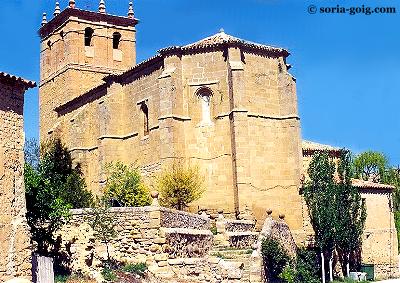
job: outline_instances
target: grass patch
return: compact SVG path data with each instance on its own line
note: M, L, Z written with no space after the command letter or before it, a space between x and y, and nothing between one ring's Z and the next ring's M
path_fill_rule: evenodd
M142 277L144 276L147 269L147 267L146 263L138 263L136 264L129 264L125 265L122 269L122 271L130 273L133 273L141 276Z

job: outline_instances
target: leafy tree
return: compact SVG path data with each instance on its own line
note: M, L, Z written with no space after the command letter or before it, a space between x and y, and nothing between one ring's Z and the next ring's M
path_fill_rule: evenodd
M116 218L114 213L110 211L110 207L105 204L101 204L86 211L86 215L85 218L94 232L94 235L97 239L106 244L107 254L107 262L111 262L111 259L109 251L109 245L112 240L117 236L116 228L117 224Z
M398 169L390 168L386 170L385 178L384 179L385 183L395 186L395 188L393 192L393 200L394 210L396 211L400 211L400 170Z
M72 167L72 159L68 150L59 139L54 139L42 145L41 150L41 157L37 166L26 163L25 166L24 177L26 193L27 215L27 221L30 226L32 235L32 240L37 243L37 252L41 254L47 254L49 247L54 243L53 234L69 219L69 209L87 207L91 205L93 199L91 193L86 190L86 186L80 170Z
M335 223L336 241L336 245L339 252L343 270L343 274L349 276L350 268L349 270L350 254L361 248L363 229L364 231L366 216L366 210L365 203L361 200L361 195L358 189L352 185L351 176L352 178L352 163L350 155L348 151L342 151L338 166L338 173L339 181L336 187L336 214L337 214Z
M348 274L349 270L349 266L350 254L358 250L361 245L361 238L363 233L366 217L366 209L358 189L352 185L351 177L353 176L350 153L346 150L342 150L338 164L337 173L337 177L335 177L336 167L332 160L330 160L328 153L324 152L317 153L313 158L308 171L310 179L304 189L304 197L309 209L311 222L314 228L316 244L321 249L322 265L322 270L324 275L324 254L330 258L330 279L333 280L332 273L332 256L335 249L342 255L341 259L342 267L347 270L343 274Z
M323 280L325 280L324 271L324 258L325 256L329 258L331 262L336 242L335 234L336 212L337 207L335 201L335 193L336 185L334 179L335 169L335 165L329 157L328 152L317 152L314 156L310 164L308 171L310 178L303 190L304 198L308 207L310 218L315 234L315 240L316 244L321 250ZM330 273L332 278L332 270L330 267Z
M36 139L32 138L33 139L27 139L25 140L24 151L24 155L25 163L29 164L32 168L37 169L40 161L40 148Z
M355 176L364 180L371 180L374 182L379 182L384 180L385 172L388 166L388 161L386 157L382 153L373 151L367 151L358 155L354 160Z
M157 178L157 184L160 191L161 203L166 206L181 210L186 209L191 202L199 199L205 190L203 186L204 179L197 166L186 166L181 162L175 162Z
M151 199L150 194L148 189L142 181L141 176L139 169L132 166L128 166L120 162L110 163L106 165L107 173L107 182L106 184L104 198L114 203L116 202L119 206L145 206L151 204Z

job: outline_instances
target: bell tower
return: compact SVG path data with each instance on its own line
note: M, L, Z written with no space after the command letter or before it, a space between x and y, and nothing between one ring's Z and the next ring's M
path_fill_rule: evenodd
M104 83L103 78L108 75L120 73L127 70L136 64L136 25L138 21L134 16L133 2L130 2L127 16L118 16L107 14L105 1L101 0L97 12L78 9L75 0L70 0L67 8L62 11L57 1L52 20L47 21L47 15L43 14L42 24L39 33L41 39L40 58L40 83L39 87L40 105L40 139L46 139L58 125L57 114L54 109Z

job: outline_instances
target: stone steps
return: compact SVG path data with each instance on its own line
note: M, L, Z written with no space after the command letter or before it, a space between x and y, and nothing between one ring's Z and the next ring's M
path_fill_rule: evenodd
M210 251L209 255L221 258L227 262L238 263L243 263L243 270L242 277L240 281L241 282L250 282L250 275L251 257L253 250L249 249L229 249L221 247L215 247Z

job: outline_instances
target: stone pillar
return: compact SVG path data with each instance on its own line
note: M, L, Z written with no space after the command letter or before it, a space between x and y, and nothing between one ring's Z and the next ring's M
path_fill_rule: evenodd
M228 75L229 85L230 107L230 120L231 136L232 158L232 165L233 173L235 213L237 217L240 212L240 202L239 195L245 193L249 193L249 184L250 174L248 141L249 139L247 110L244 108L246 95L245 91L244 66L241 51L239 48L230 48L228 51Z
M164 70L159 78L160 108L159 125L160 139L162 142L160 146L160 153L162 165L167 164L175 159L184 157L184 143L183 123L190 118L186 117L183 117L182 93L181 64L180 58L177 54L164 58Z
M218 217L216 221L216 224L217 234L214 238L215 243L220 246L229 247L230 244L229 243L228 238L226 234L226 221L224 217L223 210L219 210L218 213Z

